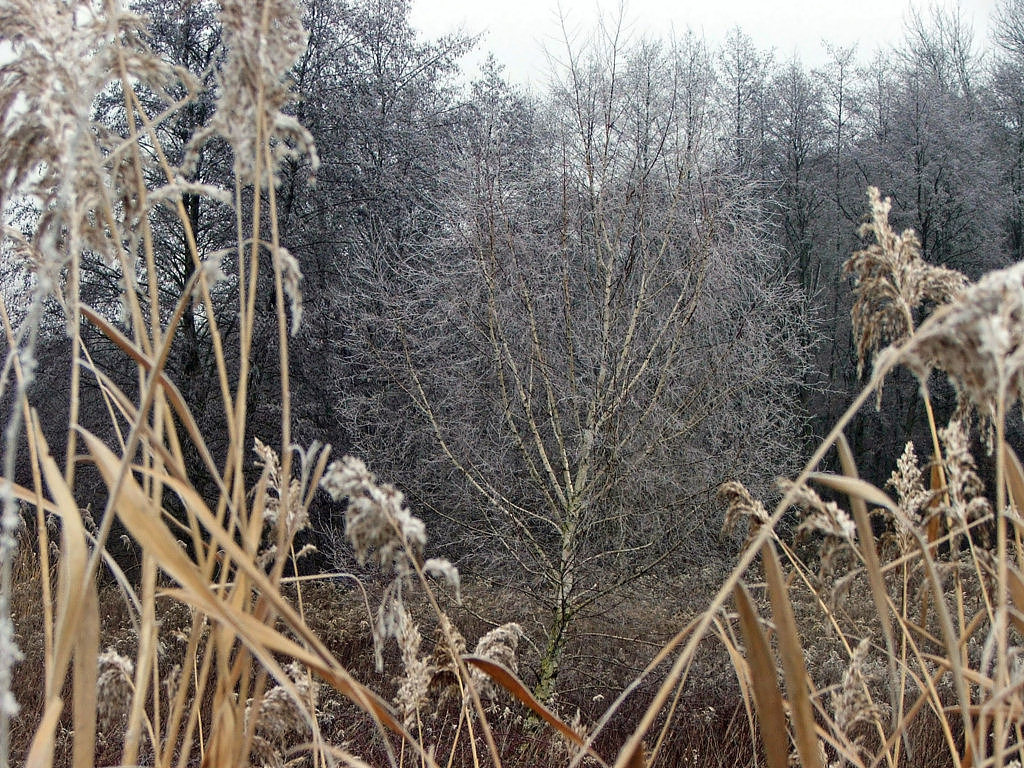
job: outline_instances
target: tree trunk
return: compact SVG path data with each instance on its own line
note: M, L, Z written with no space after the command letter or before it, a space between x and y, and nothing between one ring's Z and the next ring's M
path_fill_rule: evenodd
M540 662L540 679L534 691L534 695L542 702L548 703L555 694L558 674L560 669L560 661L566 645L568 628L572 617L571 611L561 604L553 613L551 626L548 635L548 642Z
M575 505L570 505L570 510L567 515L571 521L562 531L561 558L558 580L554 585L554 604L548 636L548 642L540 663L540 678L534 693L541 702L549 702L555 693L561 658L566 645L568 629L574 617L573 606L570 601L574 590L576 576L573 555L577 526Z

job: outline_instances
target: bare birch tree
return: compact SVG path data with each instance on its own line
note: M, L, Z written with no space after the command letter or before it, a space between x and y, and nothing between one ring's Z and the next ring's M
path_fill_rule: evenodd
M420 450L409 487L433 487L433 503L458 507L460 522L483 545L478 556L504 561L510 580L527 587L546 610L537 693L551 696L574 620L634 580L682 557L698 558L718 528L709 515L711 491L725 475L768 477L790 463L799 418L793 405L805 355L797 340L805 329L798 293L777 275L778 260L763 237L742 181L709 171L715 161L694 149L714 142L688 133L706 126L693 118L707 107L686 100L706 97L707 89L683 79L708 76L686 65L690 52L644 41L626 46L615 29L604 31L586 51L571 50L539 120L526 97L502 85L493 71L475 95L476 118L446 193L447 223L430 254L399 260L383 287L406 286L406 292L390 295L391 323L379 322L369 331L375 358L385 363L417 408L440 453ZM469 505L438 487L439 480L473 496Z

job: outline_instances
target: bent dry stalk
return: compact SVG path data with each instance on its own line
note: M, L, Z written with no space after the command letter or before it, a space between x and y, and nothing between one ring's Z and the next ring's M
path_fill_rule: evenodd
M1011 469L1020 465L1004 438L1008 404L1022 397L1021 361L1024 356L1024 272L1021 264L988 274L973 285L954 272L923 263L912 231L896 236L887 225L888 202L871 189L872 219L862 232L876 236L877 243L856 254L846 265L857 277L854 325L862 360L882 343L891 343L876 354L874 376L859 401L877 389L896 366L905 366L918 377L924 399L932 370L946 372L960 399L946 426L931 430L935 456L930 478L923 470L909 441L889 481L896 499L858 478L850 462L847 477L810 473L820 456L796 482L783 482L784 498L772 520L792 504L806 516L797 530L822 536L818 572L763 523L749 494L734 486L722 487L729 506L727 521L750 518L754 542L772 541L787 555L787 600L802 618L803 648L810 660L805 687L820 698L832 690L830 708L820 703L814 722L799 722L791 712L791 738L821 726L820 759L848 764L899 764L901 760L915 760L923 739L934 732L952 763L1012 765L1021 759L1019 712L1024 711L1015 662L1019 628L1009 618L1024 605L1024 592L1019 591L1023 492ZM883 521L877 547L881 562L868 556L877 546L870 525L855 532L844 511L833 502L824 502L807 484L810 479L849 497L852 505L876 505L873 515ZM977 420L981 441L997 453L995 483L987 488L977 473L970 431ZM814 660L825 646L849 660L840 680L824 677L827 668ZM869 575L884 587L876 614L864 614ZM887 649L872 641L877 626L894 620L895 642ZM938 304L918 326L914 321L923 304ZM895 692L887 706L878 701L887 688ZM852 408L836 428L841 429L853 415ZM732 578L747 578L741 569Z

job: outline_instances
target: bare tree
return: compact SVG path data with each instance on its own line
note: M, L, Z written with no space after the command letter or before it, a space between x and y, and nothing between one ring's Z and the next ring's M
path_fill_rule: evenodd
M991 75L990 110L995 126L995 142L1005 160L1002 169L1004 195L1007 199L1005 221L1007 245L1013 260L1024 259L1024 4L1019 0L1004 0L998 7L995 24L995 38L1000 50Z
M827 198L822 170L827 156L827 131L822 93L819 84L808 75L798 60L794 58L777 71L772 83L773 105L769 133L771 140L772 176L775 183L781 230L780 239L790 258L793 274L809 297L816 297L829 275L825 274L827 256L817 245L825 238L818 228L824 223L823 210Z
M452 498L461 522L483 545L479 557L501 558L510 581L529 589L546 611L537 693L552 695L573 621L660 564L702 558L717 526L709 515L711 491L725 475L764 478L791 464L799 418L794 404L805 361L800 293L784 280L745 183L709 169L715 162L695 149L713 143L698 135L707 91L680 85L688 66L673 50L645 40L626 45L615 28L603 30L588 49L571 51L538 120L526 99L495 83L477 92L477 116L449 187L446 233L432 244L432 253L401 261L407 293L391 296L391 321L375 324L370 335L376 359L388 366L418 409L439 450L418 457L421 473L409 486L445 482L476 495L473 505Z
M765 147L769 123L768 112L769 77L773 56L757 49L752 39L738 27L734 27L728 34L719 54L720 90L720 113L729 132L727 139L732 148L735 168L763 179L765 174Z
M364 286L393 258L409 258L434 231L440 218L435 204L441 167L453 156L462 110L453 84L461 57L474 43L463 34L423 41L410 25L408 0L305 0L310 45L294 72L298 116L315 137L321 157L316 190L310 192L302 182L306 170L298 165L287 170L280 198L284 240L303 266L306 321L295 341L295 365L291 374L296 393L297 433L308 439L328 437L335 445L348 443L350 426L338 417L337 405L343 396L366 395L381 389L351 352L353 328L379 312Z
M999 199L994 189L999 161L988 149L989 131L977 95L980 72L978 55L974 52L972 33L959 16L935 10L929 17L913 16L895 65L887 73L880 65L873 68L871 98L865 101L865 120L870 127L855 156L865 184L881 185L892 197L897 226L912 226L921 241L924 258L975 275L1003 263L998 251Z

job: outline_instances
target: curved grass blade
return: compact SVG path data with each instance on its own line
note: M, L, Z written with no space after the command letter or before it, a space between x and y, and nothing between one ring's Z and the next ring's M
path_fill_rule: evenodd
M542 704L509 669L498 663L482 657L468 655L463 657L464 661L483 672L541 718L549 725L580 748L586 750L604 766L608 765L587 743L579 734Z
M805 768L823 768L812 705L809 694L807 673L792 606L786 588L786 584L775 548L771 541L766 541L762 548L762 557L779 645L780 654L790 706L796 744L801 764Z
M788 768L788 743L784 704L777 680L776 666L767 640L744 584L738 583L733 592L739 615L741 630L747 649L752 689L769 768Z

